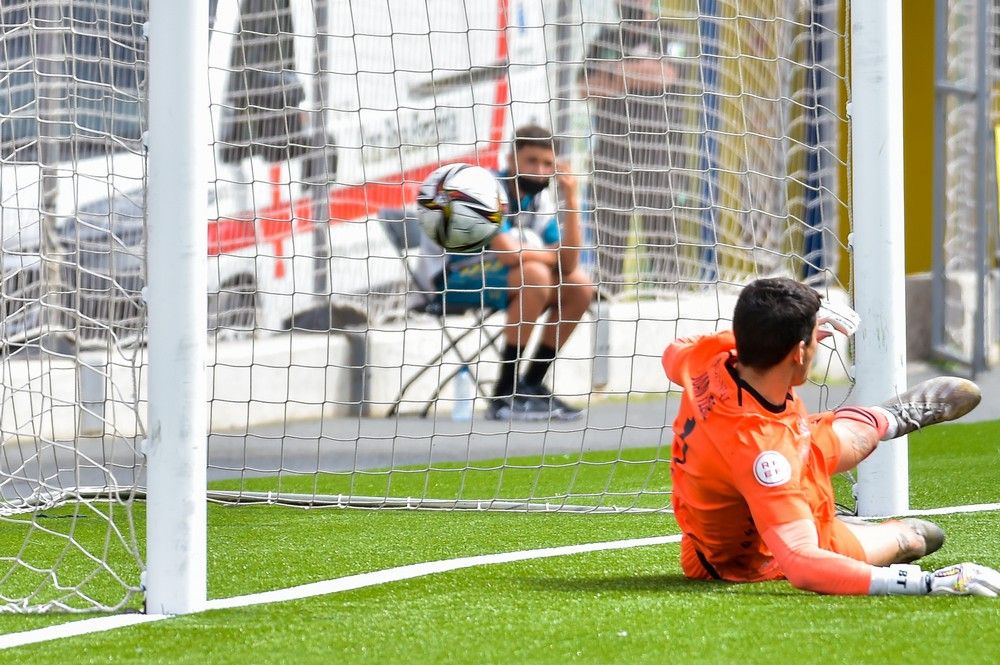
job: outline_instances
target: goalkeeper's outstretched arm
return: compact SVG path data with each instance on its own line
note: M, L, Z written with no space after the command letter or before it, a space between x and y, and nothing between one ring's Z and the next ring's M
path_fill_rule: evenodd
M914 564L894 564L887 567L873 566L846 556L820 548L815 524L811 520L802 519L772 527L762 534L787 579L794 587L820 593L842 595L970 595L993 597L1000 595L1000 572L987 567L971 563L962 563L932 572L924 571Z

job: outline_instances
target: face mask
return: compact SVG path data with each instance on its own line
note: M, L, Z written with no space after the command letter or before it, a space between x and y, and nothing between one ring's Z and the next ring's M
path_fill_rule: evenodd
M520 175L516 177L518 190L522 196L530 196L536 194L549 187L550 179L542 177Z

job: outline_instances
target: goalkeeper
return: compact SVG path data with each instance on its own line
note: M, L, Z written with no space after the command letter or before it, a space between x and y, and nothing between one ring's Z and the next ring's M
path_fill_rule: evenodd
M878 524L836 517L831 475L854 468L881 443L931 424L953 420L971 411L981 400L977 385L960 378L944 377L928 380L882 405L868 408L849 407L810 416L793 388L805 383L819 342L834 327L849 335L858 321L821 306L820 298L814 290L790 279L759 279L743 289L733 315L733 330L674 342L663 354L663 366L671 381L683 387L682 403L674 427L672 471L674 511L682 532L681 564L687 578L741 582L787 579L797 588L831 594L946 594L996 596L1000 591L1000 572L969 562L927 573L911 562L942 547L944 532L931 522L915 519L890 520Z

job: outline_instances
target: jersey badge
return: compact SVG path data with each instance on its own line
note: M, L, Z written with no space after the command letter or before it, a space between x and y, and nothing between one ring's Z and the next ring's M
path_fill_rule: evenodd
M754 476L760 484L766 487L775 487L785 484L791 480L792 474L791 464L784 456L773 450L761 452L754 461Z

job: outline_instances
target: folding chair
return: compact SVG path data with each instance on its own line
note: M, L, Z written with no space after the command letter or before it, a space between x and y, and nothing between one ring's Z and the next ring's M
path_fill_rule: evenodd
M475 304L459 304L447 302L433 284L412 265L410 254L419 251L423 230L414 212L404 209L385 209L378 212L378 218L383 223L388 236L404 260L408 276L420 291L408 295L407 313L430 316L435 318L441 327L446 342L444 348L404 383L386 416L395 416L403 402L421 401L426 403L420 417L427 417L445 386L455 379L463 366L473 363L485 350L492 349L500 353L498 342L503 334L503 328L482 334L482 343L474 353L464 354L459 345L472 334L482 332L484 323L500 310ZM407 399L407 392L430 370L439 368L449 354L458 358L453 369L446 373L437 387L429 397L417 400ZM447 317L465 314L475 310L475 316L470 325L458 331L449 326ZM486 397L490 396L483 387L484 382L477 382L477 394Z

